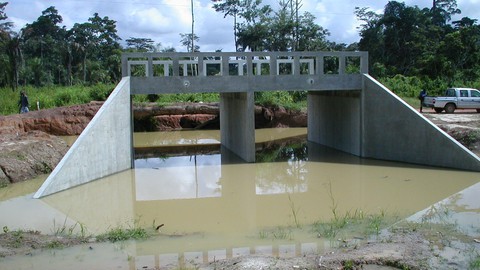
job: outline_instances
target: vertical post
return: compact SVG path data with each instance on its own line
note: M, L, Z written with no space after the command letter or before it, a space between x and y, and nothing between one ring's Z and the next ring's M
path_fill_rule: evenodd
M204 57L201 55L198 56L198 60L197 63L198 61L197 67L198 65L198 76L206 76L207 68L205 66L204 61Z
M299 55L295 55L293 60L292 74L295 75L300 75L300 57Z
M146 73L146 77L151 77L155 76L153 74L153 58L151 54L148 57Z
M320 53L319 53L316 58L316 66L317 66L316 70L316 74L322 76L324 75L324 54Z
M247 76L251 76L254 75L253 72L253 66L252 59L252 55L248 54L247 54L246 58L247 70Z
M255 136L254 113L254 96L253 92L236 92L232 93L220 93L220 118L221 144L247 162L255 162Z
M339 75L343 75L345 74L346 62L346 58L347 58L345 54L341 52L340 52L338 57L339 59L339 68L338 73Z
M130 75L128 72L129 71L128 58L126 54L122 54L122 77L126 77Z
M178 55L176 55L172 57L173 65L172 63L173 72L173 76L179 76L179 59Z
M270 74L271 76L275 76L278 75L277 61L278 55L272 53L270 56Z
M221 56L222 63L221 68L221 75L224 76L229 76L229 59L230 57L224 54L224 55Z

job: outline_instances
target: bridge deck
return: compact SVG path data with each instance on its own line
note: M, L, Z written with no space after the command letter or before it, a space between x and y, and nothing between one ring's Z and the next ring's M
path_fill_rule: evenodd
M286 90L307 90L311 91L334 90L349 90L362 88L362 74L368 73L368 52L251 52L237 53L212 52L210 53L128 53L122 55L122 71L124 77L131 76L132 94L188 93L199 92L244 92Z

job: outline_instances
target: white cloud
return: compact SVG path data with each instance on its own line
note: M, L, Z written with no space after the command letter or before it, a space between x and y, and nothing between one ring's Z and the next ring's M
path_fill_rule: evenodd
M191 33L191 11L190 0L47 0L11 0L5 10L7 15L15 24L17 30L34 21L40 16L42 11L51 6L55 6L64 20L63 24L68 28L72 27L74 23L84 23L96 12L102 17L106 16L117 22L117 34L124 39L131 37L145 37L161 43L165 46L172 46L181 52L186 50L180 46L180 33ZM354 12L354 7L369 7L376 12L381 13L388 1L354 0L302 0L302 6L301 13L307 11L313 14L317 19L317 23L330 31L331 35L328 39L340 43L351 43L359 40L358 32L356 28L359 24L355 17ZM201 51L212 51L218 49L225 51L230 51L234 50L233 31L233 21L231 17L224 18L222 14L216 12L211 8L212 4L211 0L194 0L195 32L200 38ZM453 19L459 19L465 16L475 19L479 19L480 11L480 0L457 0L458 7L462 10L462 14ZM417 5L421 8L430 7L432 1L405 0L407 6ZM270 4L274 9L278 9L278 0L263 0L263 4Z

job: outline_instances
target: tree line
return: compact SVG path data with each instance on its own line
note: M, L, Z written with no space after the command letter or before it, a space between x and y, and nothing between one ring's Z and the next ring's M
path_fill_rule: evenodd
M451 17L462 12L457 8L456 0L433 0L431 7L422 9L395 1L389 1L380 15L366 7L357 7L353 13L362 23L359 29L360 40L351 44L337 43L327 40L331 32L315 23L316 17L308 12L299 13L302 6L302 0L279 0L277 6L264 5L261 0L212 0L213 8L226 17L232 17L234 22L232 26L233 38L237 51L323 51L360 50L369 52L370 73L375 77L391 77L396 75L417 76L421 78L476 81L480 76L480 27L475 19L465 17L454 22ZM19 85L66 85L106 83L114 83L119 81L121 76L121 53L127 51L151 52L156 51L174 51L174 48L162 48L160 43L156 44L149 38L130 37L122 47L117 33L116 22L107 16L103 17L96 13L85 22L75 24L69 29L60 25L63 19L54 6L48 7L34 22L26 24L19 32L13 31L13 26L5 12L8 2L2 2L0 6L0 87L10 87L15 91ZM190 51L200 51L198 44L199 38L193 31L192 21L192 33L180 33L180 43Z

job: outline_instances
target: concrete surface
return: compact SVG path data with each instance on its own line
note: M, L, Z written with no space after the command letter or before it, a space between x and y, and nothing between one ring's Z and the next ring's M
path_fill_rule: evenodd
M480 158L446 133L370 76L364 74L364 85L362 93L362 144L361 153L362 157L396 161L418 164L475 171L480 171Z
M34 194L34 198L39 198L113 174L128 169L132 167L132 150L133 152L131 117L130 77L125 77L117 86L103 105L63 158L36 193Z
M308 140L320 144L324 145L349 153L359 156L360 154L361 135L360 90L355 91L327 91L309 92L308 97Z
M220 98L220 118L221 140L221 144L235 153L246 162L255 162L255 132L254 109L254 96L253 92L248 92L246 93L221 93Z

